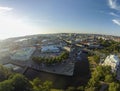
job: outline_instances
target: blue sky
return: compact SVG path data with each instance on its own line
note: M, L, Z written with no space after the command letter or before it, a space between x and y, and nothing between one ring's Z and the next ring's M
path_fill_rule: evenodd
M6 37L19 36L32 34L45 33L59 33L63 32L82 33L92 33L105 34L120 35L120 0L0 0L0 14L3 16L0 16L0 17L3 17L9 20L9 23L6 19L6 23L4 24L2 24L3 21L4 23L4 19L2 18L2 22L0 19L1 24L3 25L0 25L0 34L4 34L2 35L0 35L0 37ZM16 23L16 28L14 28L14 26ZM6 28L6 26L9 26L9 28ZM22 28L23 25L26 28ZM3 27L1 29L1 26L5 26ZM8 24L10 23L11 25ZM11 20L11 24L10 22Z

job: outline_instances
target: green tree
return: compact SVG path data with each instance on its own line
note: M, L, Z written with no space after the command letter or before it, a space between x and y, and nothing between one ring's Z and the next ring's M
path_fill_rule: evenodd
M105 78L105 82L110 82L114 81L113 78L113 76L111 75L106 75Z
M66 91L76 91L75 87L68 87Z
M109 87L109 91L120 91L120 85L117 83L113 82L111 83L110 83Z
M39 64L44 62L45 63L49 65L55 63L59 63L63 61L61 60L67 59L69 57L69 53L68 52L64 52L62 53L58 56L49 58L39 57L33 57L32 60L37 63Z
M93 71L92 75L89 81L88 81L88 83L86 87L87 89L89 89L88 91L90 90L90 91L92 91L92 90L90 90L91 89L95 88L95 89L99 89L100 88L100 85L101 84L100 81L107 81L107 82L112 82L114 80L114 76L111 75L111 67L110 66L97 66L96 69ZM93 90L94 91L94 90Z
M32 82L33 87L33 91L42 91L42 83L40 79L39 78L35 78Z
M11 84L13 85L14 89L13 91L32 91L32 86L27 78L20 74L17 74L13 75L8 79L11 80Z
M6 80L12 73L13 72L9 71L11 70L6 68L1 65L0 66L0 81Z
M100 61L100 56L96 55L94 55L93 58L94 62L96 62L98 64Z
M40 79L39 78L35 78L32 82L33 85L38 87L41 86L42 83Z
M98 72L99 79L104 81L106 75L111 74L111 67L109 66L97 66L97 67L95 71L97 74Z
M94 78L94 77L90 79L88 83L88 87L99 87L99 80Z
M50 81L46 81L43 83L42 90L43 91L50 91L52 86L52 82Z
M84 91L84 86L79 86L78 88L77 86L77 91Z
M32 86L29 82L28 79L23 76L24 75L18 74L14 74L11 76L10 77L8 80L3 80L5 81L0 82L0 91L32 91Z
M52 86L52 82L50 81L40 82L42 81L38 78L35 78L32 82L33 87L33 91L50 91Z
M11 80L5 80L7 81L0 82L0 91L14 91L14 88L11 83Z
M96 88L94 87L88 87L90 88L85 88L85 91L96 91Z

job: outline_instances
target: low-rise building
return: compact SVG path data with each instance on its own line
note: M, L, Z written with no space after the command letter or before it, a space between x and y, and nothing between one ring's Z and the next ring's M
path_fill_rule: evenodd
M25 61L29 59L30 59L31 56L36 49L35 47L24 47L26 48L21 48L17 50L13 51L13 52L10 57L11 57L12 60L20 60Z
M10 64L11 63L3 65L5 67L9 69L13 69L11 70L16 71L22 68L16 65Z
M8 48L4 48L2 49L1 47L0 52L0 58L2 58L10 55L10 49Z
M71 47L65 46L64 45L63 49L69 52L71 51Z
M50 46L42 46L41 48L41 52L60 52L60 50L57 46L53 45L48 45Z

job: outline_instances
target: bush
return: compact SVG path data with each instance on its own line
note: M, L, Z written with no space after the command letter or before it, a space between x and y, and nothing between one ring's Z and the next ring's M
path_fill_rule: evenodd
M20 74L15 74L11 76L10 77L9 79L2 82L0 82L0 91L32 91L32 85L30 84L28 79L22 75Z
M67 87L69 88L65 91L76 91L75 87Z
M112 82L113 80L113 76L111 75L106 75L105 78L105 82Z
M109 91L120 91L120 85L117 83L113 82L111 83L110 83L109 87Z

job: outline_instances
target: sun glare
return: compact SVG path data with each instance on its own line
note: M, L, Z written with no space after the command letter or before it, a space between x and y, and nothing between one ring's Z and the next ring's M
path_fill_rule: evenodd
M34 34L38 33L38 31L36 27L32 26L28 23L26 22L22 19L20 19L16 17L4 15L0 15L0 39L9 38L7 37L12 37L21 36Z

